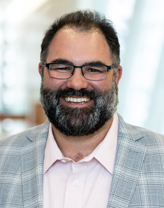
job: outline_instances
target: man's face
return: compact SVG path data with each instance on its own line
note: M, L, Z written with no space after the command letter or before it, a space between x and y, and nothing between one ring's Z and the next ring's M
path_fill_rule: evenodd
M82 74L80 68L76 68L72 77L67 80L61 80L50 78L48 73L48 69L44 67L44 71L41 89L41 101L44 109L50 121L54 127L60 130L63 134L67 135L78 136L90 134L102 127L105 123L111 119L116 109L117 103L117 89L118 83L121 77L122 69L120 66L115 78L113 80L113 70L110 70L107 74L107 78L100 81L90 81L85 79ZM80 31L68 28L62 28L54 37L50 45L46 62L51 63L57 60L64 60L78 66L93 62L101 62L106 65L112 65L112 59L108 44L100 31L96 30L88 32L80 32ZM39 68L40 75L42 66L40 63Z

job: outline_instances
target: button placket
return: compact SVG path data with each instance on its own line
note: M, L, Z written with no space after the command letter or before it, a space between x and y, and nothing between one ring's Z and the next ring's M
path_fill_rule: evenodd
M67 182L66 190L65 195L65 206L63 207L72 207L81 208L82 201L83 197L85 179L87 167L87 165L83 163L83 164L78 163L80 164L74 163L72 161L72 173L71 173L69 178Z

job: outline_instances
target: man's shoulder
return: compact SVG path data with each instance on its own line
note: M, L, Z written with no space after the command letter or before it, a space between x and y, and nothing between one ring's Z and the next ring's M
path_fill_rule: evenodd
M151 146L156 145L158 144L163 146L164 148L164 135L160 134L145 128L129 124L125 122L124 121L120 115L119 116L119 134L121 135L125 135L129 136L134 139L132 140L138 141L143 144L147 146Z
M49 123L47 120L45 123L37 126L32 127L24 131L14 135L1 139L0 140L0 149L6 146L15 146L19 147L23 145L23 144L26 139L30 139L29 140L37 138L38 136L42 134L47 133L49 125Z

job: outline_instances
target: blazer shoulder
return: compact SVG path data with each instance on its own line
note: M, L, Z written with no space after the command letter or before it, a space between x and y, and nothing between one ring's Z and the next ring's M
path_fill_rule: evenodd
M25 139L27 139L31 140L35 139L41 134L47 133L49 128L49 121L44 122L46 123L36 126L32 127L24 131L14 135L4 138L0 140L0 150L1 148L2 147L15 145L13 146L21 147Z
M160 134L155 132L142 127L137 126L129 124L125 122L124 121L120 115L119 118L119 133L122 134L131 135L129 136L133 138L133 140L138 141L143 144L147 146L152 145L158 145L158 144L163 146L164 149L164 135Z

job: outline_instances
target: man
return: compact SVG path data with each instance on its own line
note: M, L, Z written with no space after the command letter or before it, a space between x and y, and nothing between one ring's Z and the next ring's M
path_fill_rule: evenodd
M116 114L118 85L122 74L119 56L119 42L115 31L112 26L111 22L98 14L87 11L78 11L62 17L53 24L44 37L41 47L41 61L39 65L39 72L42 78L41 91L41 102L49 121L42 125L6 139L0 141L0 207L49 208L78 207L93 208L119 208L134 207L147 208L164 207L164 136L152 132L144 129L126 124L120 116Z

